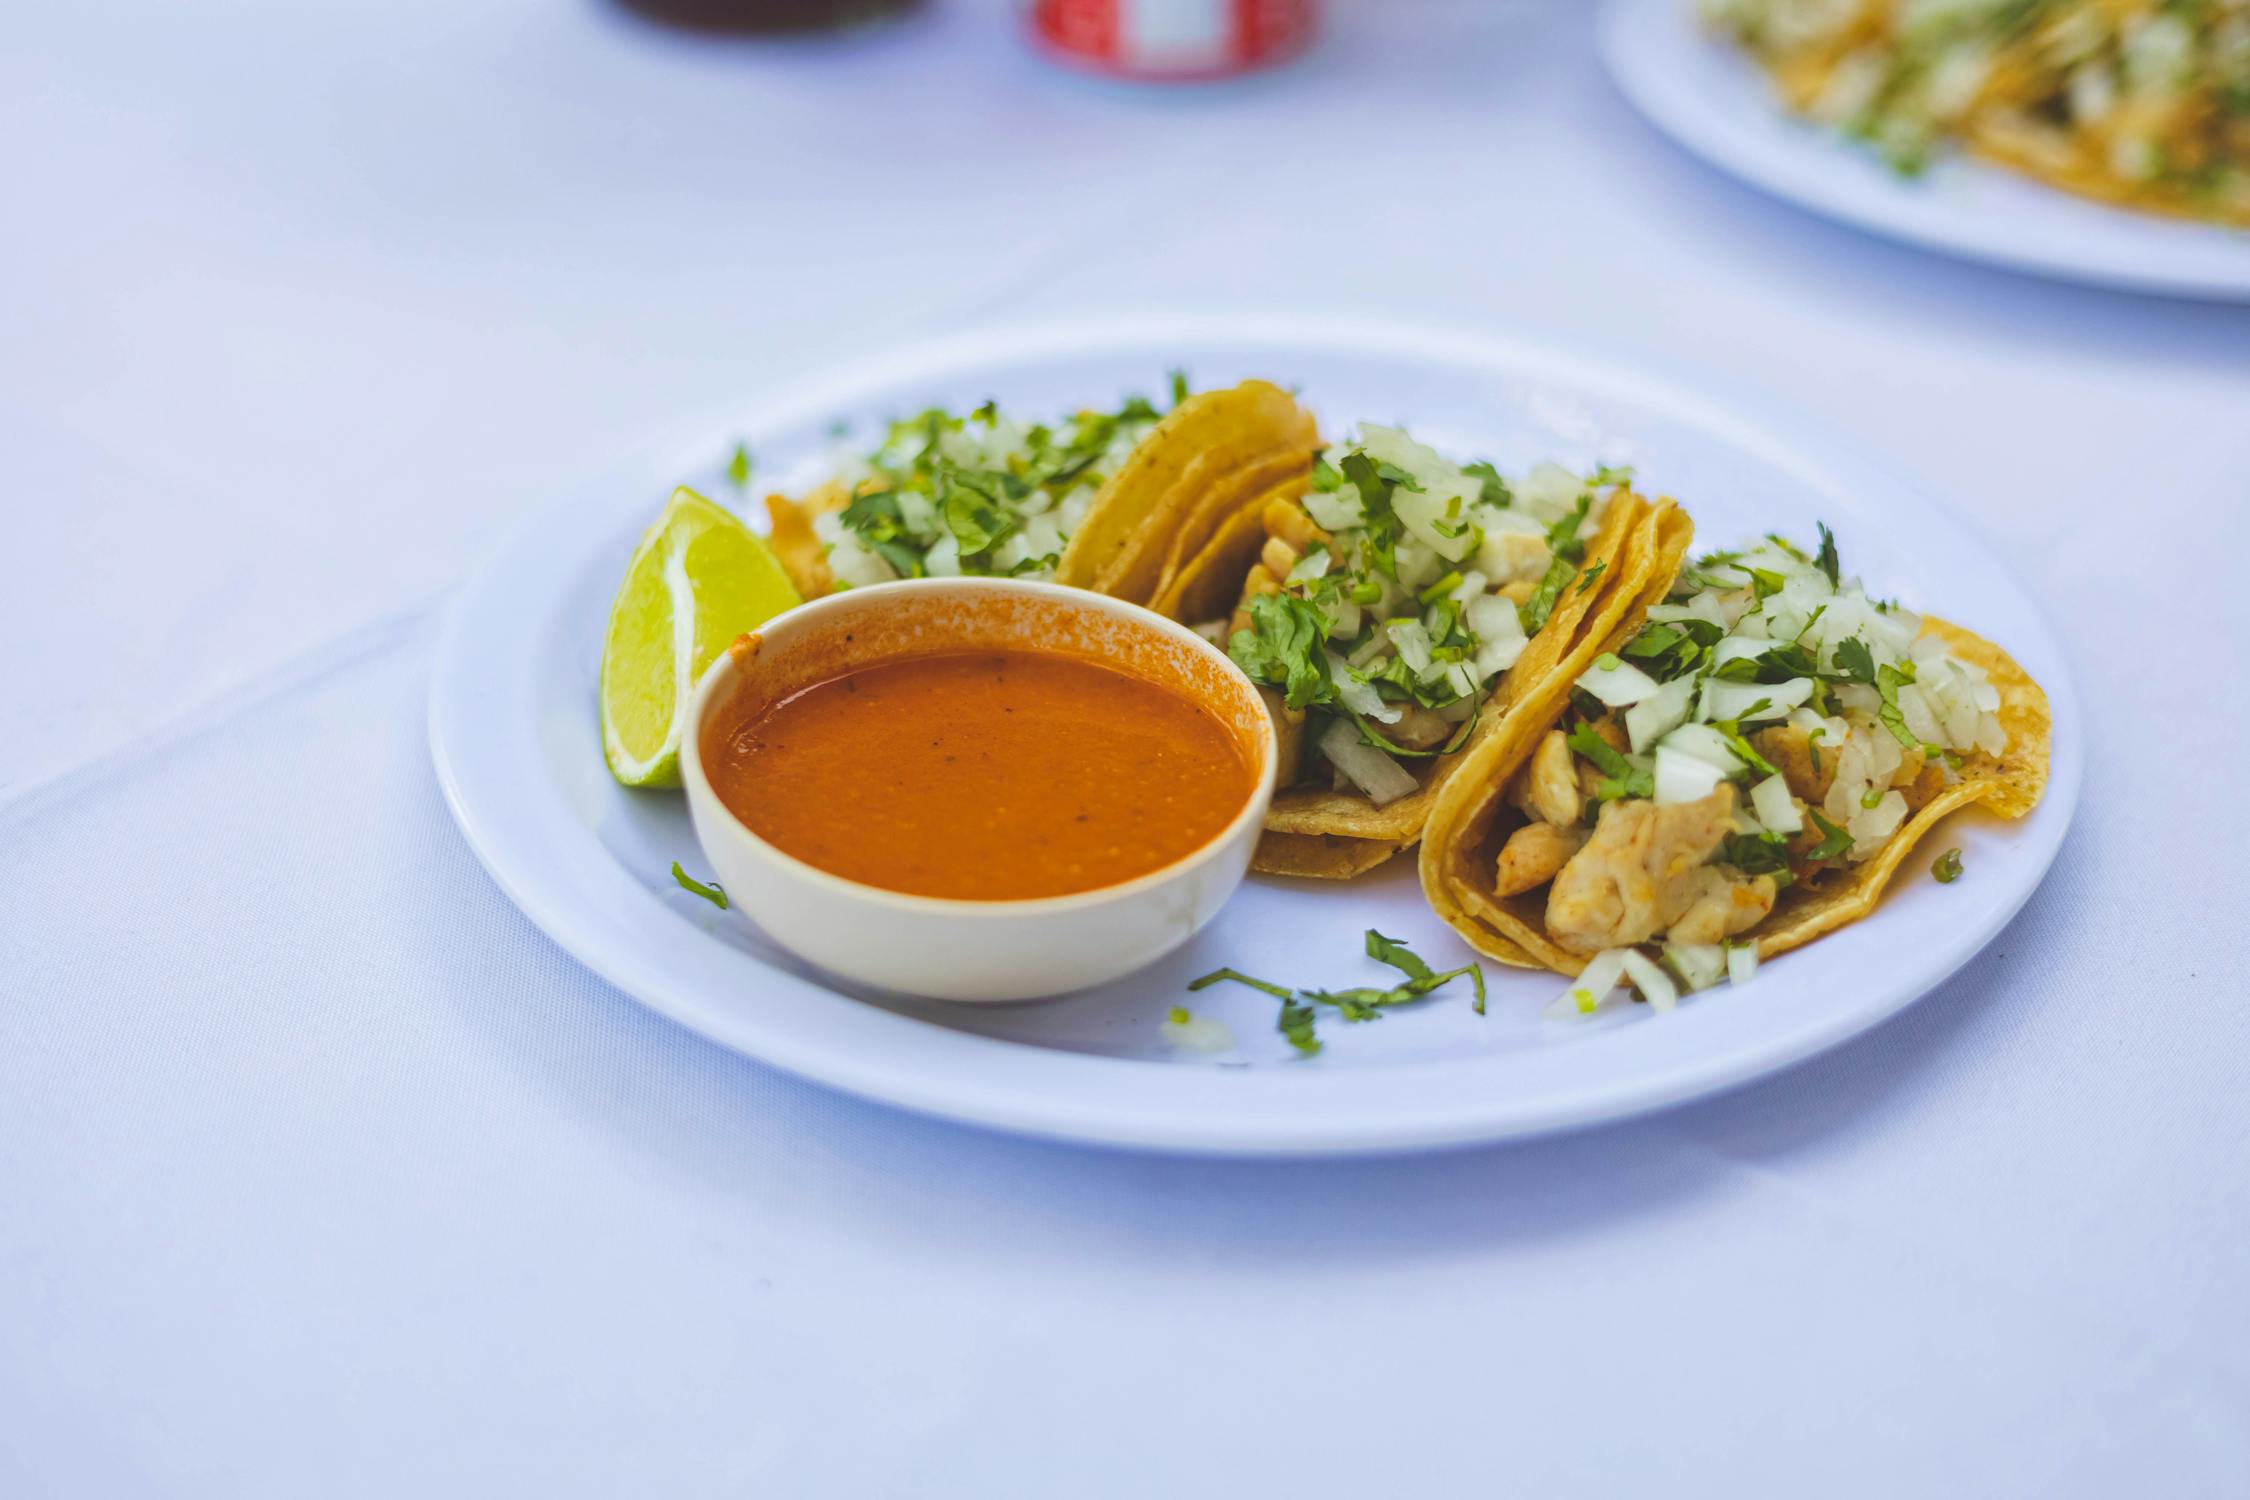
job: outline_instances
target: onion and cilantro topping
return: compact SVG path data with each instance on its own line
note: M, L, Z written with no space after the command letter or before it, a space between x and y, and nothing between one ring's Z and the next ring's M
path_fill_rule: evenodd
M1363 424L1354 439L1317 457L1302 511L1309 522L1264 591L1248 596L1227 642L1230 655L1255 680L1275 690L1290 711L1309 716L1303 741L1318 751L1335 786L1360 791L1380 807L1414 791L1420 783L1401 763L1448 753L1465 743L1491 682L1514 663L1569 589L1592 587L1603 564L1584 568L1585 550L1610 494L1631 476L1607 467L1585 476L1546 462L1511 482L1487 462L1456 464L1397 428Z
M1303 1057L1318 1055L1323 1045L1314 1033L1317 1007L1334 1008L1347 1023L1378 1020L1385 1009L1420 1000L1458 978L1469 976L1473 989L1473 1009L1479 1016L1486 1012L1486 985L1481 965L1473 962L1449 971L1436 972L1406 944L1370 928L1365 933L1366 955L1403 973L1406 980L1389 988L1363 987L1339 990L1293 989L1222 967L1191 981L1187 989L1197 992L1221 982L1237 983L1273 996L1281 1002L1276 1028Z
M1577 678L1577 702L1585 717L1566 742L1601 774L1594 801L1639 796L1663 805L1699 801L1727 782L1742 793L1725 859L1753 873L1773 873L1792 861L1864 860L1901 826L1914 803L1955 778L1963 755L2005 751L1998 691L1981 668L1952 655L1938 638L1922 635L1920 619L1892 602L1872 600L1840 567L1833 536L1823 525L1817 552L1774 536L1745 551L1714 553L1691 564L1631 641ZM1605 739L1590 725L1606 718L1623 732Z
M1629 642L1595 660L1575 681L1569 714L1534 750L1513 795L1528 817L1499 853L1496 888L1506 897L1547 885L1545 928L1560 945L1591 956L1579 981L1551 1006L1553 1014L1590 1013L1622 982L1660 1011L1724 976L1741 983L1755 971L1755 946L1734 942L1771 912L1779 892L1800 880L1819 881L1876 853L1920 807L1958 780L1968 756L1999 757L2008 747L1998 690L1982 667L1958 657L1897 603L1872 599L1844 570L1827 527L1811 553L1778 535L1742 551L1713 553L1689 565ZM1940 860L1939 879L1958 873L1958 864Z
M836 479L853 493L847 506L812 519L838 583L849 586L906 578L982 575L1047 577L1101 488L1163 414L1149 400L1132 395L1113 411L1083 411L1056 424L1025 424L988 402L962 417L936 407L890 424L885 440L871 453L843 457ZM1174 405L1187 393L1186 380L1175 374L1171 387Z

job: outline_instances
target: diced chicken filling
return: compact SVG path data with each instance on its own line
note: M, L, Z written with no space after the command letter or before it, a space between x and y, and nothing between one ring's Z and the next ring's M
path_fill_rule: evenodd
M1502 896L1517 895L1549 882L1585 843L1588 835L1580 829L1560 827L1551 823L1535 820L1517 829L1504 845L1498 860L1497 891Z
M1531 819L1561 828L1572 828L1579 824L1583 805L1576 761L1561 731L1551 731L1543 737L1518 787L1517 804Z
M1585 955L1645 942L1668 932L1681 941L1716 942L1747 929L1771 910L1777 888L1769 876L1748 876L1708 863L1734 825L1735 791L1725 783L1697 802L1663 805L1639 798L1605 803L1593 834L1554 876L1547 906L1546 929L1567 950Z

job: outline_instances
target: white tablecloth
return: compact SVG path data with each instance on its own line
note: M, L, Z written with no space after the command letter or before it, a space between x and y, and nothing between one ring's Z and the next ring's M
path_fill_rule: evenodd
M2250 1493L2250 1015L2239 645L2250 622L2250 311L2076 290L1949 263L1831 228L1712 174L1633 119L1596 68L1585 7L1565 2L1338 4L1328 45L1273 76L1200 91L1142 91L1066 76L1025 53L1001 5L952 3L859 39L757 44L685 40L587 0L133 3L18 6L0 39L0 643L0 1493L30 1496L1680 1494L2212 1496ZM1235 306L1348 310L1594 338L1774 389L1944 485L1974 528L2002 534L2073 655L2092 737L2087 795L2060 864L2020 919L1956 980L1868 1038L1756 1088L1634 1125L1526 1147L1343 1166L1200 1164L1040 1146L905 1117L778 1076L661 1022L574 965L509 906L452 830L426 762L422 710L434 625L449 590L512 515L575 475L656 443L724 439L747 397L810 364L999 317Z

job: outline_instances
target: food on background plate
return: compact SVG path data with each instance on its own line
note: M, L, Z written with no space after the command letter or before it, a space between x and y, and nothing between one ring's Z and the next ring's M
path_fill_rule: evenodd
M600 678L599 701L605 762L618 781L633 787L677 787L679 747L690 691L704 670L730 642L801 600L768 546L733 514L683 486L644 535L631 558L608 620Z
M1914 172L1948 143L2070 192L2139 209L2250 226L2250 4L2228 0L1698 0L1705 19L1744 45L1773 78L1785 103L1801 114L1865 139L1902 171Z
M1084 410L1055 423L1025 423L988 402L963 416L935 408L891 424L883 442L869 454L843 456L833 477L800 498L768 498L775 548L807 598L845 587L902 578L989 575L1047 578L1144 602L1154 583L1142 579L1139 540L1150 539L1152 568L1161 566L1161 538L1192 535L1201 518L1188 513L1193 501L1241 488L1261 490L1304 470L1316 440L1312 420L1286 393L1262 380L1192 396L1176 374L1169 414L1137 395L1108 411Z
M1351 440L1325 451L1302 484L1238 510L1156 598L1155 607L1212 635L1260 686L1282 741L1281 780L1253 868L1272 873L1347 879L1381 864L1419 837L1431 800L1468 748L1494 731L1504 703L1545 670L1585 620L1603 620L1628 605L1654 557L1629 544L1657 508L1629 489L1629 474L1603 469L1584 476L1547 462L1510 481L1485 462L1458 465L1400 429L1367 424Z
M1423 890L1435 909L1478 950L1507 962L1579 976L1562 1005L1590 1011L1623 979L1658 1007L1869 914L1913 845L1950 811L1977 802L2010 819L2029 813L2044 790L2051 728L2044 692L2002 649L1964 629L1873 598L1842 567L1827 528L1812 552L1776 536L1663 575L1607 633L1588 633L1450 780L1431 815L1421 858Z

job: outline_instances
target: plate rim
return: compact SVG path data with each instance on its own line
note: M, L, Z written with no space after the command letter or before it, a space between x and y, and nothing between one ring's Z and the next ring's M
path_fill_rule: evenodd
M715 966L699 944L662 952L662 923L688 921L611 861L579 879L544 868L503 828L471 735L462 735L509 685L492 681L475 645L492 610L510 611L502 588L545 551L575 554L558 519L622 512L619 494L636 496L699 467L722 446L705 441L683 465L686 449L650 451L529 508L490 549L449 602L433 658L426 721L433 766L450 815L500 890L563 952L654 1011L734 1051L829 1087L922 1115L1053 1140L1145 1151L1236 1157L1367 1156L1528 1138L1641 1116L1765 1078L1872 1028L1940 985L1987 947L2043 883L2074 819L2081 776L2077 699L2061 646L2037 605L1972 525L1943 516L2037 625L2059 745L2042 809L2023 828L2032 865L2016 888L1948 949L1940 971L1874 987L1859 1000L1781 1028L1751 1025L1749 1037L1715 1056L1672 1057L1660 1027L1634 1026L1613 1033L1610 1053L1655 1051L1628 1085L1610 1089L1564 1088L1562 1099L1432 1087L1408 1109L1389 1101L1373 1125L1337 1108L1404 1072L1438 1084L1490 1075L1489 1056L1353 1072L1163 1067L963 1033L863 1003L729 947ZM1883 486L1935 516L1940 508L1868 451L1784 406L1697 371L1692 387L1637 351L1628 365L1520 334L1464 332L1373 318L1139 313L987 328L931 338L845 362L741 408L750 437L845 406L861 390L1048 355L1172 350L1201 341L1464 362L1517 370L1527 361L1706 418L1729 438L1858 487ZM695 987L739 980L745 963L763 976L758 1008L715 1005ZM826 1002L809 1037L766 1019L773 999ZM1519 1074L1569 1049L1510 1053ZM1125 1106L1100 1085L1131 1078Z
M2152 246L2166 233L2236 239L2243 254L2237 270L2155 265L2043 246L2035 236L1998 242L1973 232L1971 225L1926 222L1904 190L1887 193L1866 190L1866 179L1848 144L1802 127L1846 168L1818 182L1796 178L1770 140L1739 129L1726 116L1694 107L1695 91L1678 85L1680 48L1724 46L1693 24L1691 0L1607 0L1597 22L1597 47L1606 75L1631 106L1673 144L1750 188L1833 222L1944 256L2053 281L2132 293L2214 302L2250 302L2250 231L2142 213L2074 196L1995 166L1964 158L1949 159L1946 171L2042 187L2073 206L2113 215L2121 226L2148 230ZM1796 123L1776 106L1772 113L1776 123Z

